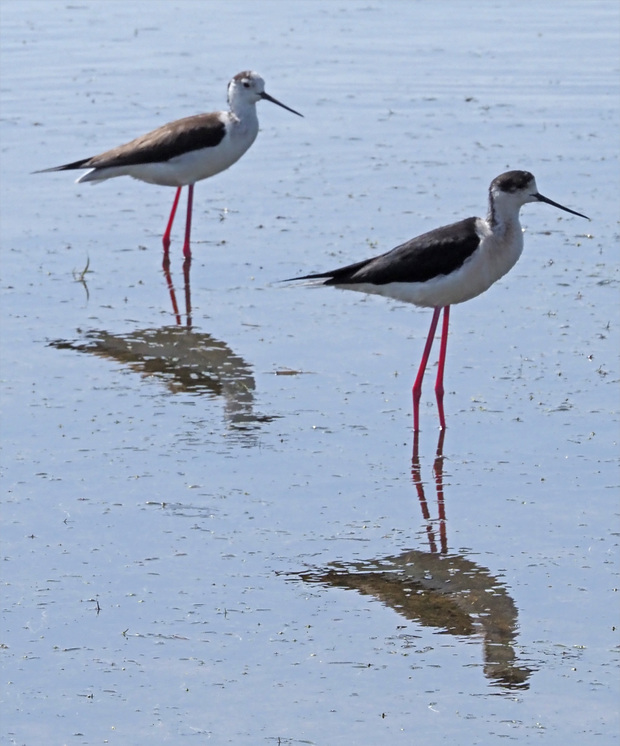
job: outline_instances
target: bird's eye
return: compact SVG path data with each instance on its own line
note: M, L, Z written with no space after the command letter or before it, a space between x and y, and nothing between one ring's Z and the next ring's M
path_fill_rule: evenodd
M248 80L244 80L243 82L243 86L246 88L249 88L250 86L250 82Z

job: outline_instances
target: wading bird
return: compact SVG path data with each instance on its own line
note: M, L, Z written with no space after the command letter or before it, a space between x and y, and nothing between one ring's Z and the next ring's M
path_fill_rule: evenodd
M471 217L420 235L384 254L327 272L306 275L289 280L320 280L319 284L384 296L434 310L420 365L412 390L415 432L419 431L419 405L424 374L442 308L443 317L438 369L435 388L441 429L445 428L443 380L447 345L450 306L474 298L487 290L514 266L523 251L523 235L519 219L520 207L531 202L543 202L580 217L589 218L557 203L539 193L534 176L527 171L513 170L496 177L490 184L487 218Z
M36 173L70 170L89 169L76 182L97 181L127 175L147 183L177 188L169 218L163 237L164 265L169 262L170 235L182 187L188 186L187 215L183 251L186 261L191 259L190 239L194 184L229 168L250 148L257 136L259 127L255 104L261 100L267 100L297 115L303 116L266 93L264 79L257 72L247 71L235 75L228 85L228 98L229 110L194 115L168 123L123 145L94 156L56 167L45 169Z

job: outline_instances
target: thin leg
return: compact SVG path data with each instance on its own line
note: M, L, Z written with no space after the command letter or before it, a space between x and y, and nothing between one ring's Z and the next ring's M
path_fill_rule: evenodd
M450 307L446 305L443 309L443 315L442 332L439 358L437 375L435 387L440 423L440 427L443 431L446 427L443 404L444 389L443 382L446 354L447 347Z
M416 378L412 389L414 417L414 432L419 432L419 405L421 396L422 384L425 371L432 346L441 310L439 307L434 309L430 327L420 364Z
M191 228L193 201L193 196L194 184L189 184L188 189L187 216L186 220L185 243L184 241L183 253L186 261L191 261L191 250L190 246Z
M170 236L182 188L178 186L175 196L167 225L162 240L164 252L164 265L169 264L169 258Z

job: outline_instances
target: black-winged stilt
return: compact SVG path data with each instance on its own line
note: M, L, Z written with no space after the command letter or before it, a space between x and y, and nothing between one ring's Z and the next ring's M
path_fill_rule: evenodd
M171 231L182 187L188 186L187 216L183 252L188 261L191 257L190 242L194 184L229 168L250 148L257 136L259 127L255 104L263 98L297 115L303 116L266 93L264 79L257 72L247 71L235 75L228 85L228 98L229 110L195 115L168 123L123 145L94 156L56 167L44 169L35 173L82 169L89 169L76 182L97 181L127 175L151 184L177 187L167 226L163 235L164 263L167 265Z
M443 380L447 345L450 306L469 300L484 292L514 266L523 251L523 235L519 219L520 207L529 202L543 202L580 217L588 218L539 194L534 176L527 171L515 170L501 174L491 182L489 190L489 205L487 218L471 217L420 235L384 254L327 272L305 275L290 280L322 280L319 284L385 296L434 310L420 365L413 387L414 431L419 431L419 405L423 378L442 308L443 318L440 351L435 389L441 429L445 428Z

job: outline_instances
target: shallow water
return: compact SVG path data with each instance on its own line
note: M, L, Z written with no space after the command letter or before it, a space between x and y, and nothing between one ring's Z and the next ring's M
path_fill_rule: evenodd
M498 737L547 744L612 742L618 731L618 207L618 8L611 2L532 3L488 5L482 20L464 3L276 3L36 3L2 4L2 188L3 681L4 743L177 743L188 738L238 744L488 743ZM589 223L540 204L523 208L526 250L514 271L482 297L453 310L446 376L447 433L439 441L431 374L426 381L417 450L411 432L411 383L431 314L379 298L278 284L278 280L370 256L442 223L484 211L488 181L509 167L533 170L542 193L593 218ZM248 66L263 73L269 93L306 115L303 120L267 103L259 104L260 138L236 166L196 188L189 330L181 258L182 218L173 232L171 277L177 312L161 267L161 237L174 192L124 179L76 187L70 175L29 172L99 152L173 118L224 106L227 79Z

